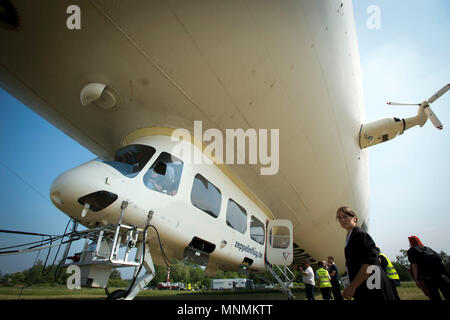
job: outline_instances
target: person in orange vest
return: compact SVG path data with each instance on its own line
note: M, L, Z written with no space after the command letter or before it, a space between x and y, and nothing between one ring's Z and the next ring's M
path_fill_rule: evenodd
M331 279L328 272L324 267L325 267L325 262L321 260L318 264L319 268L316 272L316 277L318 280L319 286L322 296L324 300L332 300L331 291L332 286L330 280Z

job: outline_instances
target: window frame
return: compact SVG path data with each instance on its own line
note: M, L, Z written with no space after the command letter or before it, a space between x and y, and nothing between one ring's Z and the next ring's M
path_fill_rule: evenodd
M248 213L246 209L237 202L230 197L231 198L228 198L226 214L226 224L234 230L240 232L241 234L245 234L247 232L248 226ZM230 201L234 202L240 210L240 211L245 213L245 229L242 231L238 229L237 229L230 224L228 217L229 207Z
M290 235L289 228L285 226L274 226L274 227L270 229L269 238L269 242L268 242L271 247L277 249L285 249L289 247L290 237ZM274 231L278 231L277 234L273 235ZM286 230L288 235L284 235ZM286 241L286 237L288 241L287 243Z
M99 158L93 159L103 163L113 168L125 177L131 179L133 179L140 175L148 165L154 157L157 152L156 148L150 145L144 144L136 143L134 144L130 144L122 147L118 149L114 152L114 156L111 160ZM147 149L149 156L143 165L140 165L140 169L138 171L125 174L124 169L128 166L134 166L135 164L130 163L117 160L116 159L118 156L119 151L122 151L128 148L132 148L133 147L138 148ZM120 168L121 165L124 168Z
M142 182L146 188L147 189L151 191L155 191L159 193L167 195L172 197L178 195L179 189L180 191L181 180L183 175L184 169L184 161L179 158L166 151L161 151L153 162L148 168L146 172L143 174L142 178ZM154 170L157 165L159 160L163 154L169 155L172 158L170 159L174 158L181 162L181 170L179 175L177 179L176 189L174 189L175 193L176 194L172 194L168 192L166 192L166 193L156 189L152 188L151 188L147 185L146 178L150 171L150 170ZM164 175L159 175L165 177L167 173L168 163L164 161L159 161L162 162L166 165L166 174ZM169 163L173 163L175 162L171 162ZM173 177L177 177L176 175ZM176 174L176 172L173 173Z
M218 218L220 215L222 207L222 202L223 198L221 190L214 184L209 180L199 173L196 173L194 177L190 195L191 204L198 209L202 211L210 216L214 218ZM205 210L205 209L198 206L193 202L194 188L195 183L198 176L199 176L213 186L216 190L220 196L218 212L217 213L217 217L211 210L211 213Z
M250 218L250 230L249 235L250 233L250 238L257 243L261 245L263 245L265 244L265 240L266 234L265 226L264 222L260 221L256 216L252 214ZM252 230L251 232L252 226L252 220L254 219L261 224L261 227L263 231L263 235L257 235L258 237L262 237L262 243L257 240L256 239L252 237Z

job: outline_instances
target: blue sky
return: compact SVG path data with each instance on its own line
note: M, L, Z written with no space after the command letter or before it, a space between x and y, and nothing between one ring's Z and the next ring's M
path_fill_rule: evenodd
M386 107L386 101L422 102L450 81L450 69L448 59L450 48L450 2L445 0L416 1L369 1L359 0L353 2L362 69L365 108L367 122L386 117L405 117L416 115L416 107ZM423 128L414 128L394 140L369 149L370 181L370 222L369 231L376 242L385 253L393 259L400 249L408 248L407 237L413 234L419 236L425 244L437 250L444 250L450 254L450 199L448 190L450 186L450 92L431 106L444 125L444 130L438 132L428 121ZM61 234L69 218L51 204L48 193L52 182L59 174L95 157L94 155L0 89L0 146L3 154L0 160L0 201L2 207L0 218L0 228L46 233ZM0 257L0 270L3 274L19 271L31 267L37 253ZM365 12L369 5L377 5L380 10L380 29L367 29L366 22L370 15ZM0 233L0 247L29 240L18 236L6 236ZM39 257L44 259L46 253L42 252Z
M53 234L62 234L69 218L58 210L51 202L49 198L50 185L59 174L95 157L92 153L51 125L45 120L2 90L0 88L0 146L2 153L0 160L0 201L3 205L0 217L0 229L17 230L40 233ZM0 271L4 274L23 270L32 266L37 253L28 253L26 254L0 257ZM0 247L32 241L40 240L40 238L0 234ZM44 260L47 252L42 251L39 258Z
M445 0L421 1L417 0L399 1L365 1L359 0L353 2L363 78L363 88L367 122L386 117L408 117L417 114L417 107L387 107L386 101L398 101L416 103L426 100L434 93L450 81L450 65L448 61L450 49L450 2ZM450 186L450 92L430 106L444 125L444 129L439 131L428 121L423 128L415 127L393 140L373 147L369 149L370 182L370 233L381 249L393 259L400 249L409 247L407 238L410 234L419 236L424 244L436 250L443 250L450 254L450 200L448 191ZM380 29L367 29L366 22L369 16L365 11L369 5L379 6L381 15Z

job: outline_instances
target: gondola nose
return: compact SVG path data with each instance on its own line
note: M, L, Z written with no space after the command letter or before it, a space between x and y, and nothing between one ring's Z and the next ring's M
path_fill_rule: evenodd
M59 209L74 219L79 220L92 218L90 217L85 217L88 209L92 212L99 213L113 206L123 198L125 194L125 185L123 180L119 173L115 173L108 165L98 161L91 161L80 166L63 173L54 180L50 190L50 197L54 205Z

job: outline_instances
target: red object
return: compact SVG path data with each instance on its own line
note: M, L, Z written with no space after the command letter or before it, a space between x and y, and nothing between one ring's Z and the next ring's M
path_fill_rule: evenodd
M408 237L411 247L412 246L418 246L422 247L424 246L420 239L416 236L412 236Z

